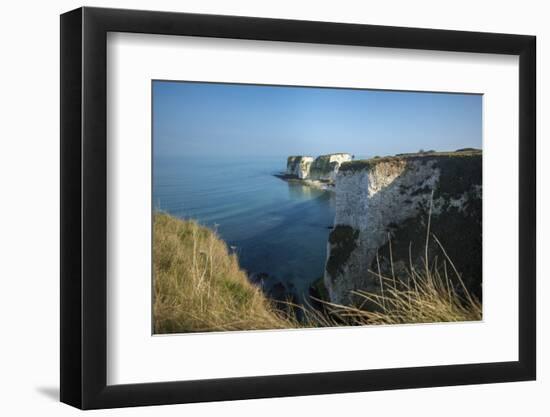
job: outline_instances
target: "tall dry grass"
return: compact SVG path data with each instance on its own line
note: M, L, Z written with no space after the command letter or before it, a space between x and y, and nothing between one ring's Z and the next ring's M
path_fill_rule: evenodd
M293 328L298 326L297 321L276 309L260 290L249 282L246 273L240 269L236 255L229 252L226 244L210 229L203 227L192 221L183 221L163 213L154 213L153 242L154 294L153 307L154 329L155 334L170 333Z
M229 252L226 244L213 231L190 220L183 221L162 213L155 213L154 218L153 260L154 268L154 299L153 303L154 333L173 333L242 330L283 329L305 327L328 327L471 321L482 320L482 304L469 293L458 270L435 235L429 233L429 223L425 239L427 249L431 238L435 240L441 252L440 257L430 261L426 248L422 266L418 267L409 255L409 265L405 273L395 274L390 244L390 275L383 274L380 269L368 272L374 275L381 285L376 293L359 290L353 292L357 301L353 306L339 305L326 300L315 300L322 304L321 309L306 305L296 305L289 302L287 312L281 311L265 296L259 288L250 283L245 272L240 269L236 255ZM301 310L300 320L293 314Z
M381 325L447 322L478 321L482 319L482 304L468 290L460 273L438 238L430 230L433 200L432 194L425 237L418 237L425 241L424 254L420 267L415 266L411 254L411 242L409 246L409 254L408 267L404 273L396 274L392 255L391 240L389 236L390 276L382 274L378 257L376 257L377 270L368 273L378 279L379 289L376 293L359 290L353 292L357 301L354 306L344 306L325 301L325 313L332 324L365 325ZM429 257L430 238L436 242L439 252L432 261Z
M355 306L346 306L324 301L327 306L326 310L333 324L342 323L349 325L380 325L426 323L475 321L482 320L482 304L470 294L464 285L459 273L449 259L445 259L442 263L435 260L428 268L415 269L412 264L405 277L385 276L378 271L369 271L377 276L380 282L380 292L370 292L359 290L353 292L358 302Z

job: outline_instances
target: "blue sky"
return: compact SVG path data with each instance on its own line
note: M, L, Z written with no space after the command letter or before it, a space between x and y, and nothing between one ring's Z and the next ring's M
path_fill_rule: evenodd
M294 154L317 155L335 152L347 152L360 156L386 155L432 149L440 151L469 147L482 148L482 95L403 92L325 88L293 87L153 81L153 142L155 157L172 156L284 156Z

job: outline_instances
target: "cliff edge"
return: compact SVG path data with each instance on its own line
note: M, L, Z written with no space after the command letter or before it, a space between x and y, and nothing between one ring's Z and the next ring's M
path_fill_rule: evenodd
M379 291L379 277L375 272L379 270L389 276L392 259L394 273L398 275L410 266L421 267L426 253L426 231L430 217L430 231L437 237L460 272L469 292L481 299L482 248L481 243L482 223L482 152L473 148L454 152L407 154L390 157L353 161L343 164L336 175L335 182L336 213L334 227L329 237L324 281L331 301L340 304L354 304L353 290L362 290L373 292ZM428 245L428 258L433 259L441 250L433 238Z

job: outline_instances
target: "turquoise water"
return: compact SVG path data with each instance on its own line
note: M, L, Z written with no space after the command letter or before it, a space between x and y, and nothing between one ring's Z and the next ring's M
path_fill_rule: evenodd
M168 157L155 159L153 170L153 200L155 207L183 219L197 219L201 224L217 229L218 233L238 255L241 267L249 273L266 273L296 290L299 296L307 291L310 284L323 275L328 235L334 219L334 199L332 193L284 181L272 175L286 169L286 156L279 157L235 158L188 158Z

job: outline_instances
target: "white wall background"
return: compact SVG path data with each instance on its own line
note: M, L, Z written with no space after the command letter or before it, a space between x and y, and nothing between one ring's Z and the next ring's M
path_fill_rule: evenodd
M4 415L31 415L35 413L64 416L78 414L75 409L58 403L59 293L59 14L82 5L79 1L62 0L55 2L7 2L2 6L1 32L0 145L0 323L1 327L0 360L0 413ZM543 258L550 248L550 222L544 212L550 210L549 191L542 189L550 177L550 165L541 166L550 157L548 144L542 140L548 133L548 123L543 119L550 94L550 85L544 74L549 73L550 33L544 1L479 1L463 0L452 4L434 0L370 2L365 1L231 0L147 1L143 0L105 1L88 0L85 5L317 20L419 27L533 34L538 37L538 113L539 209L538 335L539 361L537 382L291 398L99 411L98 415L180 415L184 413L195 416L271 416L307 414L330 416L347 413L391 416L396 415L419 416L518 415L541 416L549 414L550 367L548 358L550 331L545 319L550 316L550 303L544 303L545 296L550 295L549 268Z

